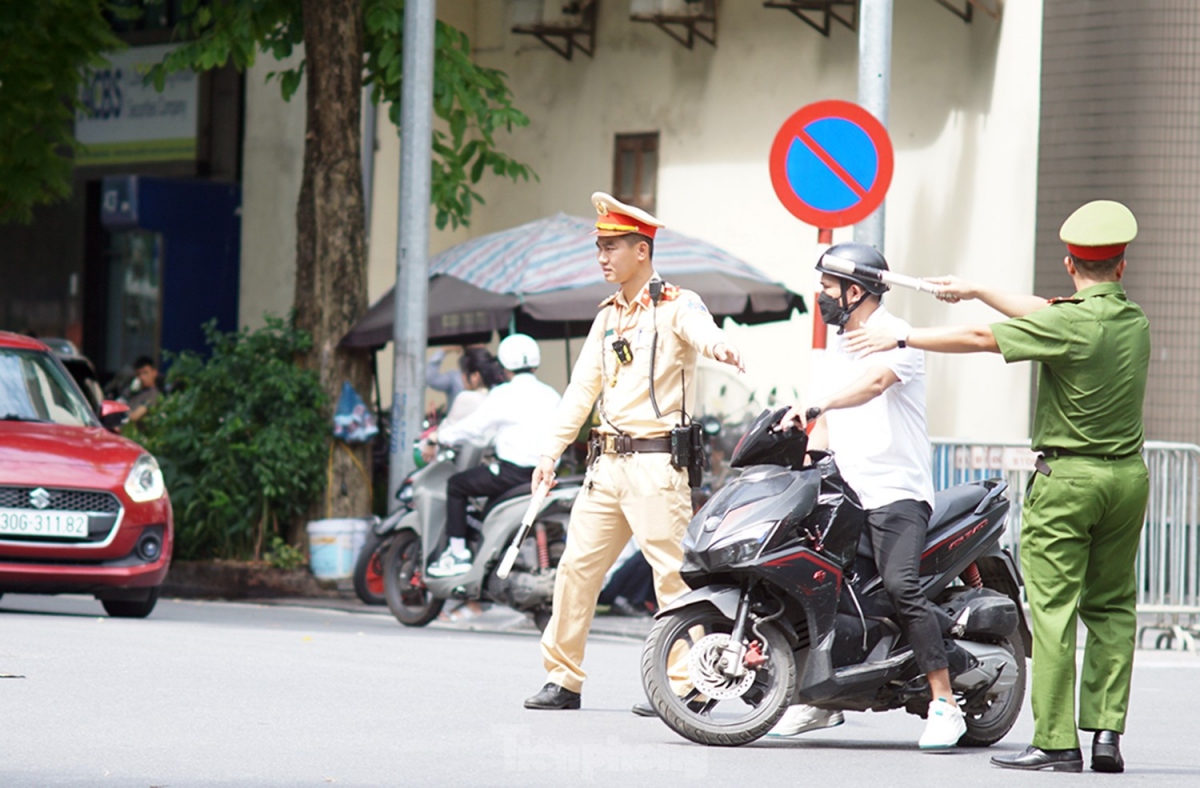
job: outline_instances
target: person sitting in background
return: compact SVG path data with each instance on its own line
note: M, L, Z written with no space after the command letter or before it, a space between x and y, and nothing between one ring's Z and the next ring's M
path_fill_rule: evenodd
M462 360L460 356L460 368L442 372L441 367L447 354L447 349L438 349L428 358L426 373L426 387L444 393L447 399L446 406L448 411L452 408L459 395L466 390L471 390L466 370L462 365ZM472 350L486 350L476 346L463 349L463 358Z
M462 574L470 570L472 555L465 542L468 534L467 513L467 498L478 496L498 496L517 486L529 483L540 455L536 441L542 421L557 408L560 398L558 392L535 377L534 373L540 362L540 351L535 340L525 335L515 334L503 339L498 348L499 363L507 370L509 381L492 389L478 410L461 422L440 426L435 437L438 443L445 445L466 441L481 445L493 443L497 463L493 466L481 466L452 475L447 484L447 530L450 545L426 571L430 577L446 577Z
M491 389L506 382L507 378L503 368L490 351L482 347L469 347L464 350L459 362L464 387L454 400L440 426L444 427L456 424L467 418L482 405ZM421 457L426 463L431 462L436 453L436 445L433 440L436 430L424 438L421 445Z
M652 568L640 549L636 549L610 576L599 595L598 604L610 606L610 614L637 617L650 615L657 610Z
M144 417L151 406L159 399L160 393L158 386L158 371L155 362L149 356L140 356L134 362L135 377L131 383L125 399L130 409L128 419L131 423L138 421Z

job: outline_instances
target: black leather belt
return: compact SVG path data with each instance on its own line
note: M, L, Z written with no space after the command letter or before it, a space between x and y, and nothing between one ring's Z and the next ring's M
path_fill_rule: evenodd
M646 438L634 438L627 434L618 434L604 433L593 430L589 436L589 453L600 453L626 455L637 453L670 453L671 449L670 437Z
M1052 448L1048 449L1039 449L1034 465L1036 471L1048 477L1052 474L1050 466L1044 461L1048 459L1055 459L1063 457L1084 457L1106 461L1117 461L1141 455L1141 451L1120 455L1086 454L1063 449Z
M1054 448L1048 449L1035 450L1045 457L1051 459L1062 457L1085 457L1108 461L1115 461L1125 459L1142 454L1138 451L1119 455L1109 454L1093 454Z

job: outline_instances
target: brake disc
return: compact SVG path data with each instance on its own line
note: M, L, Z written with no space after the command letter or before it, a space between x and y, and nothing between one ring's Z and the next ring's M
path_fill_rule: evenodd
M730 641L730 636L725 633L713 633L703 637L694 645L689 656L689 667L690 679L697 690L709 698L717 700L727 700L741 697L752 685L756 676L756 671L748 670L741 676L730 676L722 671L720 664L723 654Z

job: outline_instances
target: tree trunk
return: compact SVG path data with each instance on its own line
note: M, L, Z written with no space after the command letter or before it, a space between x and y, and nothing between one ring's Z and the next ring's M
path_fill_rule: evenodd
M336 345L367 308L365 240L360 141L363 52L360 0L303 0L307 110L303 177L297 212L297 259L295 301L297 326L313 335L313 349L301 362L319 373L322 388L329 396L328 423L332 430L332 414L344 381L349 381L364 398L369 398L371 379L369 352L349 352ZM350 452L333 447L332 481L311 512L316 517L366 516L372 511L368 495L371 454L364 446L349 446Z

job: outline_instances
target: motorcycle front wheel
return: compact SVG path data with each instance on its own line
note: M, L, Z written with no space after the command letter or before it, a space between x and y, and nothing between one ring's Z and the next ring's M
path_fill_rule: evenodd
M668 613L657 621L645 644L642 657L643 686L650 702L666 725L685 738L704 745L739 746L763 737L783 715L796 687L796 670L791 648L783 632L773 622L760 623L756 631L748 628L744 644L751 654L763 654L767 659L740 677L730 677L723 671L721 663L734 623L710 604L698 604Z
M423 555L419 537L411 531L403 531L393 539L383 558L384 591L387 604L394 617L403 625L415 627L424 626L434 620L442 611L445 600L435 597L423 584Z

